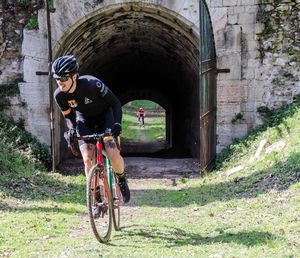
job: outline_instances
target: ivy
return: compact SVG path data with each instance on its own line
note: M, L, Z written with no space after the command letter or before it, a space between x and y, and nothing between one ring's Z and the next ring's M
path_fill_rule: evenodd
M19 94L20 93L19 88L17 83L12 83L14 84L0 84L0 98L10 97L11 96L15 96Z

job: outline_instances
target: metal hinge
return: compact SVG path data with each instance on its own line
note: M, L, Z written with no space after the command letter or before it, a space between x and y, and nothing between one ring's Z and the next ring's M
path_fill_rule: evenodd
M36 71L36 75L47 75L50 73L48 72Z
M228 68L221 69L217 68L215 69L216 73L230 73L230 69Z

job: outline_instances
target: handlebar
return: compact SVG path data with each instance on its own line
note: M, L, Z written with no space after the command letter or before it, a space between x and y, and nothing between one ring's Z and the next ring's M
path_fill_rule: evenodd
M80 136L74 136L74 140L100 140L105 137L110 136L114 136L110 133L100 133L102 134L95 133L95 134Z

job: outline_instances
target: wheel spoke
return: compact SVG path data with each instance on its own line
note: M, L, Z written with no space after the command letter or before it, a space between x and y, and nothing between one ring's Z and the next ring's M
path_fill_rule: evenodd
M97 239L101 242L106 242L109 240L112 228L111 212L109 196L107 192L108 188L106 180L102 176L100 168L95 166L90 170L87 182L87 203L90 219L91 225L94 233Z

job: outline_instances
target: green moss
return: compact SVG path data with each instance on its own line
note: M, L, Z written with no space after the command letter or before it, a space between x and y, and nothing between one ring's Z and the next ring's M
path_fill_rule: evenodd
M49 6L49 8L54 8L54 0L48 0Z
M14 84L0 84L0 98L8 97L10 96L14 96L20 93L19 90L18 84L16 83L12 83Z
M19 88L17 83L15 84L0 84L0 111L2 111L10 106L10 102L9 97L15 96L19 94Z
M35 16L30 17L25 27L26 29L31 30L37 30L39 28L38 23L38 19L37 15L33 15Z
M232 122L232 124L240 123L245 120L242 113L237 113L234 117L231 122Z

